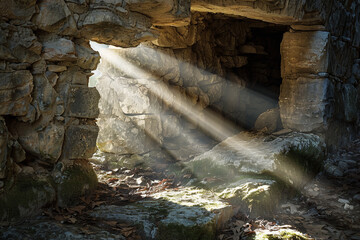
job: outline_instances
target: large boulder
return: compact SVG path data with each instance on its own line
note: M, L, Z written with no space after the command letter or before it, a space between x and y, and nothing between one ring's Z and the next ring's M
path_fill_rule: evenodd
M256 135L245 132L240 133L224 140L209 151L202 154L196 157L187 164L194 174L200 178L209 177L217 177L228 181L232 181L237 178L249 175L269 175L282 180L283 182L297 187L303 185L311 177L312 173L320 169L325 153L325 144L319 136L313 134L295 133L291 133L277 137L271 136Z

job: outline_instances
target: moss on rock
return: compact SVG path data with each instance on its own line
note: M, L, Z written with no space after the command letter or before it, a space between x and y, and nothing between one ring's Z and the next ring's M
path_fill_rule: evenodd
M269 231L257 233L255 239L253 240L309 240L313 239L311 238L306 235L299 232L295 230L289 229L284 229L277 231L273 231L271 232Z
M75 160L68 162L59 162L55 167L52 174L56 184L57 194L57 202L59 206L64 207L70 204L72 204L79 200L80 197L84 195L88 195L96 189L98 183L96 174L90 164L87 160Z
M15 180L14 185L5 190L0 197L0 221L15 221L21 218L30 216L35 214L39 212L42 207L51 203L55 200L55 190L53 186L53 182L50 176L46 176L30 175L20 173Z
M322 167L325 156L325 146L322 147L318 144L312 144L311 142L305 147L301 147L301 145L296 146L292 146L288 148L283 150L279 153L274 155L276 167L275 176L279 176L283 182L287 183L294 187L301 187L319 172Z
M273 213L277 206L281 198L281 185L274 180L262 179L244 179L239 181L232 184L228 187L218 194L220 198L228 200L231 203L240 207L251 216L256 217L260 215L269 215Z

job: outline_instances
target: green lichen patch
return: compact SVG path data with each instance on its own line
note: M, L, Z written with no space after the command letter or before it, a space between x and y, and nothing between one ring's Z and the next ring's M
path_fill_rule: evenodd
M54 178L56 184L57 194L57 202L59 206L64 207L68 205L72 204L79 200L81 196L89 194L95 190L98 182L96 174L87 160L74 160L69 166L60 162L55 167L52 174Z
M257 233L255 239L253 240L310 240L314 239L308 236L298 231L290 229L281 229L283 230L275 231L264 231Z
M256 217L260 215L269 215L273 213L277 206L281 198L281 185L274 180L264 179L243 179L239 181L232 184L217 194L220 198L228 200L232 204L241 207L243 211L247 212L250 215Z
M51 203L55 200L55 191L52 184L53 184L51 177L47 176L28 175L24 174L19 174L16 179L13 186L7 189L0 197L0 221L15 221L21 218L30 216L35 214L39 212L42 207Z

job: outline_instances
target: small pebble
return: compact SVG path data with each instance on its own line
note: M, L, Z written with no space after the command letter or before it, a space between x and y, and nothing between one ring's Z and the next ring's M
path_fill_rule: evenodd
M353 196L353 199L359 201L360 201L360 194L357 194Z
M339 203L348 204L350 203L349 200L339 198L338 201Z
M353 210L354 208L354 206L347 204L345 204L344 207L345 210Z

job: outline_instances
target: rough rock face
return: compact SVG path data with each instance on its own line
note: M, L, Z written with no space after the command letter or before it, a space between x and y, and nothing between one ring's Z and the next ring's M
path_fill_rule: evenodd
M90 48L89 40L126 47L136 46L141 42L156 39L157 33L151 28L153 24L177 26L188 24L190 15L190 1L121 1L73 1L69 0L41 1L11 1L0 1L1 18L0 24L0 194L2 203L1 220L11 220L36 212L39 208L56 200L60 204L64 206L69 203L62 194L71 199L85 192L83 189L92 190L96 184L96 177L89 166L81 162L92 155L96 150L96 140L98 129L94 121L99 113L98 107L99 95L95 88L88 88L88 79L99 62L100 56ZM28 189L26 193L29 198L15 207L13 197L21 198L21 191L24 187L19 176L23 175L31 179L28 184L35 186L34 190ZM87 171L72 171L56 167L63 166L81 166ZM56 182L56 170L65 174L63 182ZM79 184L77 188L70 187L69 185ZM19 208L21 211L10 210ZM52 166L54 170L50 173Z
M276 99L280 90L279 104L281 119L284 127L303 132L315 132L324 136L328 146L338 146L352 139L359 128L359 83L360 9L358 0L344 1L332 0L300 1L280 0L263 1L179 0L109 0L105 1L91 0L40 0L10 1L0 1L0 196L2 201L9 198L21 183L15 179L22 174L29 175L36 180L40 176L49 176L51 168L67 161L77 161L88 157L96 150L95 141L98 129L95 125L99 95L96 90L87 87L89 77L98 64L100 55L89 47L89 40L121 47L134 47L145 41L152 41L135 49L119 50L133 65L141 60L145 71L134 71L142 77L120 72L122 78L145 82L145 88L141 88L138 82L130 81L126 88L143 103L138 105L133 98L127 100L128 106L112 100L115 106L103 104L107 117L121 118L127 123L152 129L148 132L124 125L113 134L124 138L114 145L127 150L123 141L126 137L155 140L172 144L170 150L179 151L177 138L185 132L191 132L201 126L215 132L206 123L212 119L202 111L210 109L250 128L260 114L271 108L277 107ZM109 89L100 92L100 96L124 96L113 78ZM30 195L41 200L36 208L55 199L36 188ZM201 115L190 111L175 96L188 97L187 105L200 110ZM13 216L5 211L0 214L1 219L37 212L30 207L28 212L17 212ZM272 93L260 91L266 98L257 98L259 92L253 92L260 85L275 89ZM141 146L134 142L132 147L138 147L142 153L153 149L152 144ZM208 121L184 123L183 119L192 117ZM276 47L281 40L281 63L282 83L280 73L271 69L280 69L280 50ZM262 20L268 23L250 21L244 22L243 17ZM196 13L196 11L218 13L214 16ZM155 93L168 101L154 100ZM187 134L187 146L195 142ZM45 185L53 189L45 192L59 191L55 186ZM147 72L150 68L154 72L157 80ZM162 90L169 88L178 94L172 94ZM282 23L285 27L274 26L273 23ZM220 14L230 14L238 17L232 18ZM117 72L108 71L110 78ZM174 103L178 108L173 110Z
M206 190L191 188L181 188L177 190L166 191L152 195L148 200L143 200L130 205L122 206L111 205L98 207L91 215L94 217L107 220L126 221L136 225L141 225L144 239L166 239L170 236L174 239L214 239L216 230L221 228L233 215L232 207L211 192Z
M304 183L311 175L312 170L319 170L324 156L325 145L321 138L313 134L295 133L291 133L277 137L256 136L246 132L242 132L237 135L228 138L217 145L211 150L196 157L188 163L193 172L200 176L211 176L219 174L232 178L233 177L249 174L261 175L262 174L268 174L273 175L281 179L285 182L299 186Z

